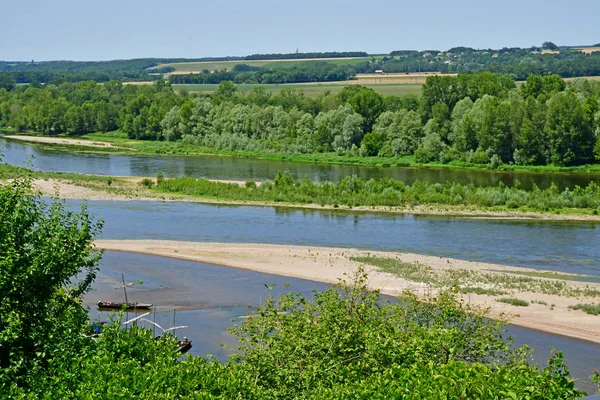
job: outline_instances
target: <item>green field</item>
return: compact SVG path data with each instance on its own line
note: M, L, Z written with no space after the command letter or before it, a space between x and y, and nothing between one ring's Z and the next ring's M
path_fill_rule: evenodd
M246 84L238 85L238 90L243 93L250 91L256 86L264 86L267 91L275 94L285 88L302 90L306 96L313 97L317 97L329 91L332 94L337 94L347 85L336 83L325 83L317 84L278 84L266 85ZM422 84L376 84L374 85L362 85L371 88L382 95L395 95L400 96L410 94L421 96ZM219 84L172 84L174 90L186 89L191 92L198 93L214 93L217 89ZM358 81L354 83L349 82L346 84L358 84Z
M246 60L226 61L204 62L190 62L163 64L151 68L174 67L178 73L200 72L204 70L214 71L217 70L231 70L235 65L242 64L258 67L262 67L267 66L275 69L284 68L288 68L318 61L322 61L337 65L352 65L371 60L371 57L364 57L360 58L319 59L278 60Z

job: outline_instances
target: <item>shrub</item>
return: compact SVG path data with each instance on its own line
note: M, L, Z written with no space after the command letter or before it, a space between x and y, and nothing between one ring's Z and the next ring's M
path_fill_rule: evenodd
M497 299L496 301L516 306L524 307L529 306L529 302L520 299L514 298L500 298L502 299Z
M152 179L148 178L145 178L140 181L140 183L141 185L146 187L149 188L153 186L154 185L154 181Z
M156 177L157 183L158 186L162 185L164 183L165 179L161 170L157 174L157 179Z

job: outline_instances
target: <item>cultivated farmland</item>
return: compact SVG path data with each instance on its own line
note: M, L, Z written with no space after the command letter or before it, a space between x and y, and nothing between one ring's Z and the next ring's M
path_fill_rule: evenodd
M373 89L381 95L393 95L400 96L410 94L421 96L422 83L412 84L364 84L357 80L350 81L318 84L280 84L266 85L246 84L238 85L238 90L243 93L251 90L257 86L261 86L265 87L266 91L276 94L283 89L293 89L302 90L306 96L313 97L317 97L327 92L333 94L337 94L346 86L360 84ZM219 85L217 84L174 84L173 87L176 91L183 89L197 93L212 93L216 91Z

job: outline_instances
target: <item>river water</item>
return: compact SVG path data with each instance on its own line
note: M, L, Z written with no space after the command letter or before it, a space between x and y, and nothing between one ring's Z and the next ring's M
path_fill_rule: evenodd
M107 239L159 239L189 241L242 242L357 248L376 250L407 252L502 264L600 276L600 223L542 221L503 220L451 217L440 217L333 211L323 211L268 207L222 206L195 203L144 201L88 201L90 212L104 219L105 223L101 237ZM66 203L73 209L78 209L81 202L71 200Z
M155 176L161 170L166 177L188 176L230 180L254 180L261 181L274 178L277 172L288 170L294 177L307 177L316 181L337 181L346 176L354 174L366 179L372 178L389 177L409 183L419 180L435 183L442 183L449 181L465 184L470 183L480 186L496 185L500 182L512 186L518 180L524 188L531 188L534 184L541 188L547 188L553 183L562 188L578 186L587 186L591 180L600 184L600 174L580 172L574 173L549 173L515 172L443 168L369 167L346 165L326 165L281 161L256 160L243 158L211 156L180 156L174 155L138 156L111 154L89 154L69 152L68 148L51 149L47 147L33 146L22 142L0 138L0 154L3 153L3 161L9 164L21 166L31 162L34 169L42 171L52 171L121 176Z

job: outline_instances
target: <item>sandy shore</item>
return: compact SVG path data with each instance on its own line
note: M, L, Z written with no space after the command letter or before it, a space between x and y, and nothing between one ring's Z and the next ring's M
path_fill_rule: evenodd
M355 256L375 256L397 258L404 262L417 263L430 267L437 271L448 269L464 269L488 273L505 274L512 272L527 272L531 269L413 254L365 251L354 249L258 244L212 243L140 240L97 240L96 247L107 250L131 252L190 260L279 275L330 283L334 283L347 274L351 276L359 264L349 258ZM547 304L532 303L527 307L518 307L496 301L498 296L469 294L463 295L463 299L471 304L490 308L493 315L512 314L511 322L520 326L600 343L600 317L586 314L581 311L570 310L567 306L582 303L596 303L596 299L586 298L576 298L523 291L512 291L509 297L515 297L532 302L543 302ZM421 295L436 291L424 283L408 281L393 275L381 272L370 267L370 285L389 295L397 295L406 290L410 290ZM569 286L578 287L584 286L579 282L569 282ZM600 289L600 284L586 284L588 287Z
M64 145L71 145L93 147L100 148L104 148L123 149L132 150L132 149L116 146L108 142L96 141L81 140L65 138L49 137L34 136L16 135L6 135L5 138L28 142L42 143Z
M139 184L146 177L114 177L114 181L109 188L105 183L83 182L76 182L66 179L37 179L32 182L44 195L51 196L58 194L59 198L84 200L147 201L169 201L190 202L208 204L276 207L283 207L316 210L388 213L396 214L431 215L486 219L523 220L583 221L600 221L600 215L572 214L558 214L531 212L507 211L498 212L490 211L457 209L450 206L428 206L422 205L409 208L397 207L353 207L341 206L337 207L315 204L294 204L224 200L194 197L178 194L157 193L148 189ZM245 181L221 180L213 180L214 181L244 186ZM255 183L260 187L260 182Z

